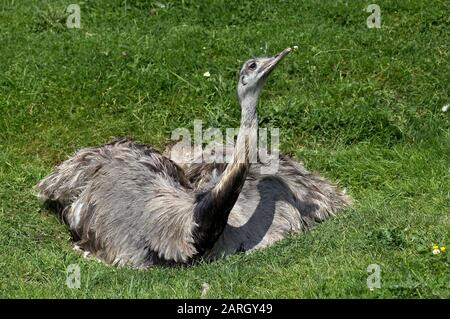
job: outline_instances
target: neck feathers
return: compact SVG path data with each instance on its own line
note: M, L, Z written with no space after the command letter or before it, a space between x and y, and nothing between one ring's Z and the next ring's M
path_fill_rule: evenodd
M238 195L244 183L248 169L256 154L257 136L257 132L258 128L256 114L252 119L246 120L242 119L241 126L238 135L234 152L230 162L223 173L221 178L212 191L216 198L224 197L225 201L231 194L236 193Z
M241 124L236 143L236 147L231 160L226 168L217 184L209 191L197 195L197 203L194 215L195 220L198 226L196 233L196 247L199 254L212 247L225 228L230 213L239 196L246 179L250 164L256 154L257 136L258 128L256 110L256 99L247 102L241 100Z

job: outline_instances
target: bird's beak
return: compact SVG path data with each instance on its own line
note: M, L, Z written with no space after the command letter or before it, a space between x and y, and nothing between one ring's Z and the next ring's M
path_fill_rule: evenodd
M266 75L270 73L278 63L279 62L288 54L293 50L289 47L272 57L268 58L268 59L259 71L259 73L263 73L260 75Z

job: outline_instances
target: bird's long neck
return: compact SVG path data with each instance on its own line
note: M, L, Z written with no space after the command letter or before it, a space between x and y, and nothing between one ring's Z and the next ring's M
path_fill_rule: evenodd
M258 125L256 110L256 105L247 105L242 106L241 123L234 152L230 162L227 166L216 186L212 190L216 199L220 201L231 202L231 207L233 206L238 197L246 178L247 173L250 166L250 156L256 154L256 145ZM250 101L249 103L256 103L256 101Z
M241 108L241 123L234 152L230 162L227 166L216 185L210 190L204 193L198 195L195 215L195 219L198 225L196 233L196 244L199 254L212 247L225 228L230 213L238 198L246 179L248 171L250 167L250 156L256 153L256 145L258 125L256 111L257 97L240 100Z

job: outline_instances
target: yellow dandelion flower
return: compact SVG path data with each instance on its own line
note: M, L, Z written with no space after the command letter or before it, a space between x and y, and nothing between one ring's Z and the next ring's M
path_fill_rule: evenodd
M433 245L432 248L434 250L439 249L438 245Z
M446 247L445 246L441 246L440 249L441 252L445 252L446 251Z

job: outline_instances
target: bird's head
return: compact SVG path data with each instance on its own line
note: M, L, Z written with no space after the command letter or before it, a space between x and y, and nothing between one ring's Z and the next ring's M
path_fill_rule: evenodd
M247 60L243 65L240 71L239 76L237 89L237 93L239 101L243 101L249 98L252 99L257 99L263 87L268 76L276 66L287 54L291 52L291 48L285 48L282 52L270 57L260 57Z

